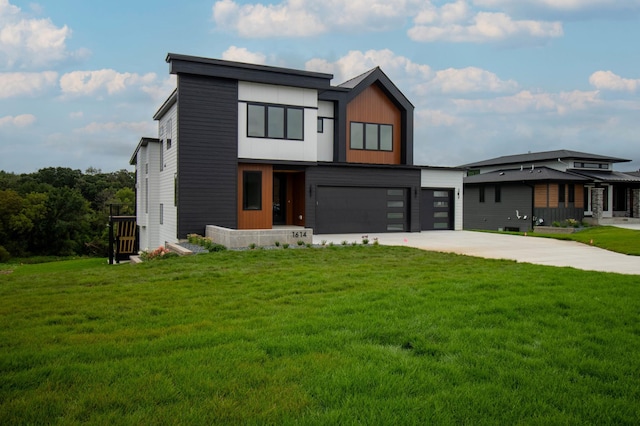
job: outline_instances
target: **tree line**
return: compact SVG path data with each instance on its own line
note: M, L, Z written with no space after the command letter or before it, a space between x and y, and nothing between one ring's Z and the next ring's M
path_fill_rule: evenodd
M108 229L109 205L114 204L120 205L120 214L133 216L135 209L135 174L124 169L116 172L104 173L99 169L89 168L84 172L70 168L52 167L38 170L36 173L18 174L0 171L0 263L13 257L90 255L101 256L108 256Z

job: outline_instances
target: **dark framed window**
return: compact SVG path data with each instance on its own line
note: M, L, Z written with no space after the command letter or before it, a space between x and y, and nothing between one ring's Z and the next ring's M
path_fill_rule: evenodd
M350 148L357 150L392 151L393 149L393 126L386 124L380 124L356 122L351 122L350 127Z
M163 224L164 218L164 205L161 203L160 202L159 209L159 224Z
M560 203L564 203L566 198L565 197L566 189L565 184L559 184L558 187L558 200Z
M165 133L166 141L166 148L167 150L171 149L172 145L172 119L168 119L167 121Z
M262 210L262 171L243 171L243 210Z
M485 201L485 188L484 186L480 186L479 189L479 201L480 203L484 203Z
M301 107L295 107L276 105L252 104L247 104L247 137L278 139L300 140L304 140L304 109Z
M500 203L501 201L501 186L499 185L495 185L495 191L494 193L495 197L495 201L496 203Z
M569 184L568 187L568 202L573 203L575 202L575 185L573 184Z
M317 133L323 133L324 131L324 122L323 118L318 118L317 121Z

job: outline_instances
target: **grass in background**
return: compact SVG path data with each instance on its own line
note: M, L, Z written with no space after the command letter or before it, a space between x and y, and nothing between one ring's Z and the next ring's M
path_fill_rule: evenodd
M84 423L145 424L223 424L227 423L312 424L637 424L640 414L640 322L640 288L637 276L597 273L429 252L401 247L337 247L320 249L226 252L134 265L109 266L95 259L13 267L13 273L0 275L0 424Z
M571 234L546 234L536 232L529 234L533 236L552 238L563 240L570 240L593 245L607 250L630 255L640 256L640 230L634 230L610 226L597 226L587 228Z

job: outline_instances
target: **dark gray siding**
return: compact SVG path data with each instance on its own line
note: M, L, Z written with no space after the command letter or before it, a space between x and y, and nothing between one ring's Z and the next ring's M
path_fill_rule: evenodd
M178 80L178 238L183 238L190 233L204 234L205 225L217 225L232 228L237 228L237 110L238 87L237 81L215 78L180 74Z
M320 165L315 167L309 167L306 171L306 226L315 228L316 222L316 198L318 186L396 188L404 188L408 189L409 215L409 231L414 232L420 232L419 202L420 186L420 169L373 167L339 166Z
M548 226L552 226L553 222L562 222L568 219L573 219L581 222L584 217L584 208L566 207L560 207L558 208L534 208L534 214L535 216L544 220L543 225Z
M495 203L495 184L486 184L484 185L465 185L463 205L464 229L475 229L494 230L512 228L522 232L531 230L533 213L532 187L521 184L501 184L501 202ZM485 188L485 202L480 202L479 195L481 186ZM516 215L516 209L521 217L519 220Z

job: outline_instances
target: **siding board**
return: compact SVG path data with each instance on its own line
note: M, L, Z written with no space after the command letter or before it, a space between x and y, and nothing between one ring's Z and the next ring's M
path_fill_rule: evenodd
M179 181L178 186L178 237L183 238L190 233L204 233L205 225L215 225L233 228L237 228L237 207L236 203L237 185L237 81L216 78L181 74L178 77L178 117L177 122L179 159L178 166Z

